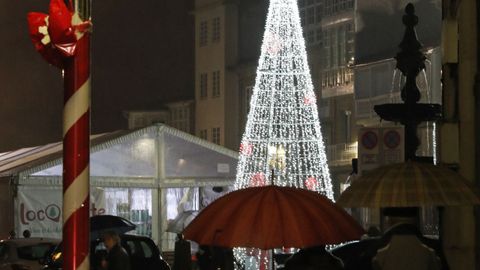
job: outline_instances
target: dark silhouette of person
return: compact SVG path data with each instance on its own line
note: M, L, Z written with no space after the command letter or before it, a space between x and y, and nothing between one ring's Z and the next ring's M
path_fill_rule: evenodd
M285 265L284 270L340 270L344 269L343 263L340 259L329 252L325 248L325 246L317 246L310 248L302 249L293 255L285 261Z
M361 239L365 239L379 237L382 235L381 231L375 226L370 226L367 231L366 234L362 235Z
M234 269L234 258L232 249L228 248L213 246L212 248L211 246L212 254L213 269L232 270Z
M435 255L439 257L441 270L449 270L449 269L440 241L435 239L424 237L417 225L416 226L419 211L418 208L412 207L403 207L401 208L392 207L383 209L383 214L385 218L387 229L383 235L379 238L373 239L365 239L369 240L365 246L347 263L345 269L348 270L352 269L359 270L372 270L373 268L372 260L376 256L378 251L388 246L391 242L393 237L398 244L398 236L412 239L408 236L413 236L417 238L419 242L434 251Z
M191 251L191 247L190 242L184 239L183 234L178 233L180 234L177 234L177 239L175 243L174 255L174 259L173 270L191 270L192 268Z
M112 231L108 231L103 234L103 241L108 253L106 257L102 262L102 268L109 270L130 270L131 267L129 255L125 250L120 244L120 237L116 232Z
M198 268L201 270L216 270L220 269L223 270L234 270L234 257L232 249L228 248L220 247L216 246L200 245L197 253L196 253Z
M213 269L212 255L210 249L210 247L206 245L200 245L196 255L197 259L198 268L201 270L210 270L212 267Z
M26 238L30 238L31 234L31 232L27 229L28 230L24 230L23 233L23 237Z

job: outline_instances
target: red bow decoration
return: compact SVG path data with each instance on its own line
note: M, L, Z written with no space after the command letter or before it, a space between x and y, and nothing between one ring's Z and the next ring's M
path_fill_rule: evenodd
M50 0L49 11L50 15L36 12L30 12L27 17L30 36L35 48L48 63L63 69L63 60L74 55L77 42L90 27L91 25L90 21L82 21L77 14L70 11L65 4L63 0Z

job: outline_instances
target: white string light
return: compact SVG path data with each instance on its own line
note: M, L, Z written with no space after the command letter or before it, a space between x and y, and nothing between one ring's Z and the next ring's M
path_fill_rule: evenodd
M319 192L333 200L333 194L330 176L319 121L315 96L311 79L296 0L271 0L268 12L260 59L257 69L257 75L250 106L245 132L242 139L235 188L239 189L252 186L258 186L272 184L272 176L275 185L305 188Z

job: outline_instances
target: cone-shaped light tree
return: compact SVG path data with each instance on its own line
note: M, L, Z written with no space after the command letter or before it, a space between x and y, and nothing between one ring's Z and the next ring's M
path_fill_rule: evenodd
M240 156L237 170L236 189L271 184L282 186L293 186L318 191L333 200L333 195L331 183L318 115L315 95L310 74L297 4L297 0L270 0L270 2L261 51L246 127L240 147Z

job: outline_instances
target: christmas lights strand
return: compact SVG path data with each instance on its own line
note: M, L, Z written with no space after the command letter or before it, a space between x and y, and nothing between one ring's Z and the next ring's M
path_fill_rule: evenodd
M245 130L240 147L240 152L235 185L236 189L252 186L263 186L271 183L271 167L274 171L274 184L281 186L293 186L310 189L324 194L333 200L333 194L324 146L319 122L315 96L310 76L298 10L295 0L271 0L268 11L267 20L260 57ZM233 253L239 262L261 269L268 269L270 264L266 253L255 249L236 248Z
M324 194L333 200L333 193L320 126L316 104L316 100L310 75L298 10L295 0L272 0L270 3L258 67L245 132L242 139L237 175L236 188L242 188L254 185L270 184L273 168L275 185L292 185L298 187L311 189Z

